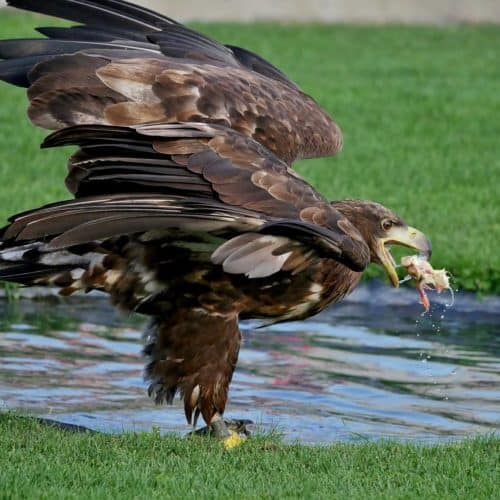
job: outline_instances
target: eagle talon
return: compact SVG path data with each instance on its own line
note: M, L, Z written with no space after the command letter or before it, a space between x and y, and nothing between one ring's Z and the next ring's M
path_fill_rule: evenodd
M247 419L224 419L225 423L229 430L248 437L253 433L250 429L256 424L251 420Z
M255 425L253 421L248 419L220 419L208 426L206 426L188 433L188 435L208 436L212 436L216 438L225 440L235 435L242 435L246 437L250 436L252 432L251 427Z

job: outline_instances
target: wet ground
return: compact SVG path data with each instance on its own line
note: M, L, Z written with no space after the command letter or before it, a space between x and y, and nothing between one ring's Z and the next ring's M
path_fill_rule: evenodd
M314 443L384 438L435 441L498 431L500 420L500 299L494 298L479 302L471 295L459 294L454 308L445 307L446 298L440 298L429 315L422 317L415 290L393 290L373 284L364 286L346 301L307 321L257 329L251 324L242 325L245 340L231 390L227 416L252 419L264 430L276 429L284 434L286 439ZM138 316L125 317L113 311L104 298L93 296L62 301L51 297L40 300L0 301L0 408L13 409L105 432L121 432L125 430L149 430L154 426L165 432L188 432L179 401L172 407L157 407L146 397L146 386L142 379L141 334L146 320Z

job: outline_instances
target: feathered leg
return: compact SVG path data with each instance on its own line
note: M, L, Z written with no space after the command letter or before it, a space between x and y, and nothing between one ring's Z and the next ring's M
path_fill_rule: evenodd
M171 403L177 391L182 394L187 421L195 426L198 416L201 415L216 437L225 439L231 436L231 432L222 417L226 406L229 386L237 360L240 346L241 336L238 326L237 313L228 313L224 314L209 312L199 308L182 308L176 310L171 316L164 318L156 317L147 333L145 353L151 360L146 368L146 379L150 381L149 393L157 403Z

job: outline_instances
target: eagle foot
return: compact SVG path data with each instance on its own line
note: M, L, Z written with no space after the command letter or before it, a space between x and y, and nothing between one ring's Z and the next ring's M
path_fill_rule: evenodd
M218 419L210 425L191 432L187 435L213 436L218 439L226 440L231 436L243 436L247 437L251 435L251 431L250 428L255 425L253 421L248 419Z

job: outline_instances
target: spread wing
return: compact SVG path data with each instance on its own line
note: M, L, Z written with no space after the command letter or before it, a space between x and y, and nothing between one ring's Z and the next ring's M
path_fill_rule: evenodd
M159 253L158 262L147 261L146 267L155 270L164 267L167 255L175 255L169 277L177 273L179 251L190 251L185 268L195 270L210 264L222 267L226 273L245 275L249 278L263 278L280 271L299 272L306 269L311 259L324 258L334 259L355 270L362 270L369 262L368 248L355 228L320 195L284 163L258 143L232 130L205 124L186 124L143 125L136 128L97 126L77 126L56 132L46 140L45 147L78 144L80 148L70 160L67 183L77 198L13 216L0 235L0 278L28 284L54 282L74 290L74 268L79 266L86 277L85 287L102 287L123 299L123 287L116 289L116 275L126 277L128 264L117 270L113 267L117 261L133 262L137 255L123 257L124 253L153 241L156 249L171 247L176 249ZM114 255L102 272L95 277L96 252ZM149 274L141 267L137 280L149 280ZM145 292L133 292L138 297L133 306L149 295ZM99 250L88 251L88 245ZM198 256L200 244L204 251Z
M67 184L77 198L13 216L0 234L0 279L28 285L56 285L64 295L80 290L99 289L110 294L114 303L126 309L151 314L162 313L182 295L195 289L200 303L206 308L228 304L228 296L237 310L252 310L254 297L260 294L268 279L282 281L294 276L303 281L297 301L307 303L310 290L310 270L317 272L324 260L338 262L356 271L364 270L369 260L368 247L354 227L337 211L284 163L258 143L232 130L205 124L146 124L133 128L92 125L72 127L56 132L46 140L45 146L76 144L81 147L70 160ZM286 314L276 305L257 313L274 317Z
M225 208L236 207L257 213L269 222L267 231L290 236L295 230L304 237L305 229L297 230L296 226L312 228L316 239L322 233L332 256L354 269L363 269L368 264L369 254L366 244L355 227L311 186L282 161L255 141L230 129L199 123L178 124L154 124L138 126L134 128L95 126L78 126L55 132L44 143L45 147L62 146L74 144L81 146L70 160L66 185L76 197L124 193L160 193L204 199L224 204Z
M44 28L38 29L47 39L7 40L0 43L0 79L29 88L30 107L29 114L33 122L45 128L57 129L80 124L132 125L150 122L208 122L232 128L254 139L288 163L296 159L334 154L341 148L342 140L340 129L318 105L279 70L256 54L241 48L223 45L168 18L120 0L52 0L46 3L35 0L8 0L9 5L80 22L84 25L67 28Z

